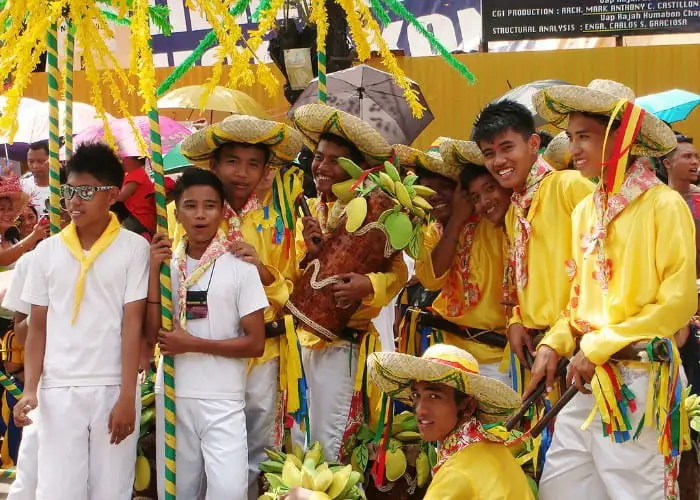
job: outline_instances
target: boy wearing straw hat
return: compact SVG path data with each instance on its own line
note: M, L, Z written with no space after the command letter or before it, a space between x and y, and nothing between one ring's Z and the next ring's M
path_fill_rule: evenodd
M532 114L526 107L516 102L507 100L487 105L481 112L474 125L473 138L483 153L485 166L503 187L513 190L510 208L506 216L505 228L509 242L508 281L516 290L509 289L508 297L517 295L517 300L509 304L512 308L508 322L508 338L512 352L527 366L524 349L534 356L533 335L547 331L556 321L568 300L570 284L564 268L560 266L551 267L551 262L565 260L570 254L570 215L576 205L593 190L593 186L577 172L571 171L556 172L539 154L540 137L536 134Z
M249 463L249 498L257 498L258 463L266 459L264 448L279 448L282 443L282 427L285 410L292 414L300 408L299 381L301 377L301 362L291 317L285 317L282 310L289 297L292 280L296 270L292 213L290 207L275 204L278 198L269 196L261 200L256 191L271 171L293 161L302 147L301 137L297 131L287 125L246 115L233 115L223 121L204 128L184 140L181 147L183 155L195 163L207 166L222 180L225 192L224 217L221 226L232 246L234 255L256 266L270 305L265 311L266 331L265 353L251 362L246 391L246 422L248 433ZM299 182L289 190L288 177L276 176L274 181L292 203L297 189L302 189ZM173 239L176 246L180 238L181 228L176 226ZM280 365L281 351L288 362Z
M439 138L426 153L402 145L393 146L403 166L415 166L419 184L428 186L437 193L428 200L435 207L431 214L436 220L428 225L424 232L424 252L416 263L416 276L427 289L441 292L431 305L433 315L447 321L436 323L432 314L427 311L419 316L419 324L431 328L418 330L430 332L430 342L443 342L463 348L479 361L482 372L509 385L511 377L498 371L506 342L504 309L501 305L505 234L501 227L474 213L474 205L465 187L460 183L460 177L484 163L481 153L473 142ZM415 346L419 341L411 327L412 322L407 321L400 343L407 354L418 354L427 347ZM509 205L508 198L499 212L504 217Z
M185 171L176 184L175 193L177 215L185 234L173 252L169 240L161 234L156 235L151 246L151 271L146 329L149 339L158 338L161 353L175 357L177 476L177 498L201 498L202 477L206 477L206 498L247 499L248 455L244 413L248 360L262 355L265 343L263 312L268 305L258 271L254 266L235 257L230 251L231 243L220 227L224 211L224 188L217 176L206 170L194 168ZM159 302L159 268L172 255L170 264L175 300L174 317L178 319L172 332L162 330ZM164 497L165 457L165 430L162 418L157 419L158 476L159 498ZM164 412L163 385L163 364L160 362L156 387L158 413Z
M298 332L309 390L310 438L323 444L326 459L332 461L347 458L341 446L359 427L362 421L363 395L370 396L364 383L364 358L379 345L378 333L371 322L401 289L407 280L407 270L401 253L397 253L391 260L386 272L363 275L355 273L341 274L335 277L345 282L333 287L334 298L338 307L347 307L361 301L360 307L350 320L348 327L358 334L355 342L340 339L329 344L300 326ZM314 152L312 171L319 198L308 201L312 216L303 218L297 229L297 257L302 267L320 251L334 204L338 202L331 188L333 184L348 180L350 176L338 165L338 158L345 157L364 167L380 165L392 155L391 148L384 138L371 126L355 116L323 104L308 104L295 109L292 122L302 134L305 142Z
M676 146L675 134L663 122L634 105L634 92L620 83L595 79L588 87L558 86L540 92L532 98L539 114L557 126L566 128L574 165L586 178L601 178L593 194L585 198L572 213L572 255L564 262L572 285L567 308L540 345L532 373L531 389L543 377L549 387L560 356L570 357L568 380L580 391L558 415L541 482L540 499L559 499L563 490L571 500L638 498L656 500L677 498L676 480L679 454L689 445L688 424L684 408L682 371L674 334L686 324L696 309L694 223L684 199L634 160L638 156L656 157L665 154ZM648 342L657 337L666 339L667 362L658 359L653 351L647 349L646 356L632 361L622 348L634 343Z
M35 250L29 275L21 298L32 305L25 355L26 380L23 397L14 408L15 421L22 426L33 424L27 413L40 404L38 470L37 499L130 499L133 486L140 401L136 394L140 346L148 278L148 244L143 238L122 228L110 208L117 198L124 174L121 164L110 148L103 144L87 144L79 147L67 164L68 180L61 188L72 222L61 233L46 240Z

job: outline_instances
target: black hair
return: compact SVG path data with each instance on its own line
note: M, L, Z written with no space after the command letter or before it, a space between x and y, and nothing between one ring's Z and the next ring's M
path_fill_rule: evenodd
M215 161L220 161L221 153L224 147L229 146L236 147L249 148L256 149L263 152L265 160L264 161L264 165L267 165L270 160L271 156L271 151L269 147L263 144L255 144L239 142L227 142L217 147L212 156Z
M351 160L359 166L360 166L365 162L364 157L358 148L352 143L348 140L343 137L334 134L328 133L322 133L319 139L319 142L324 141L330 142L338 146L347 148L349 151L349 159Z
M66 164L66 171L67 175L74 173L84 173L89 174L105 185L121 188L124 177L124 170L121 162L114 152L107 144L98 142L94 143L85 143L79 146Z
M491 142L498 135L510 129L520 134L526 139L536 133L535 128L534 118L530 110L522 104L511 100L506 99L495 103L491 103L484 107L475 120L474 127L472 134L472 140L478 143L481 141Z
M48 141L44 140L40 141L38 141L34 142L29 145L29 150L37 151L43 149L46 153L48 156L49 152L49 146Z
M173 190L173 196L177 206L186 189L196 186L208 186L214 189L219 196L222 207L225 199L225 194L223 184L219 177L209 170L205 170L197 167L191 167L184 170L182 174L177 181Z
M483 175L487 175L492 176L488 170L485 166L470 164L462 168L460 175L460 183L462 187L465 191L468 191L469 185L471 182Z
M540 138L540 149L546 149L551 142L553 140L554 136L548 132L544 131L545 130L536 131Z

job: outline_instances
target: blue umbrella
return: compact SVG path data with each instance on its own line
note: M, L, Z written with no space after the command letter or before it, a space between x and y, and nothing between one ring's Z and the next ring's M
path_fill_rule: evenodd
M669 124L685 120L696 106L700 105L700 95L683 90L678 89L674 89L663 92L649 95L637 98L635 103L641 107Z

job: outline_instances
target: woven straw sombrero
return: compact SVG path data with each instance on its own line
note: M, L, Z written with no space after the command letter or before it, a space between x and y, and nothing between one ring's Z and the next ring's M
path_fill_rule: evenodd
M23 191L20 179L16 176L8 176L6 177L0 177L0 199L7 198L11 201L15 220L19 217L24 209L28 204L31 196Z
M252 144L261 144L267 146L270 151L270 158L268 164L273 167L279 167L294 160L302 148L302 136L291 127L283 123L262 119L248 115L231 115L221 122L213 124L198 131L188 137L182 142L181 151L186 158L201 165L209 160L216 149L226 143L233 142Z
M392 352L378 352L371 355L368 360L368 368L370 376L375 384L390 397L411 404L411 384L415 381L433 382L449 386L478 400L478 418L485 423L501 422L521 404L519 395L509 387L497 380L480 375L478 363L472 355L462 349L446 344L435 344L427 349L421 358L405 354Z
M539 91L533 96L533 103L538 114L551 123L560 128L566 128L568 121L568 115L573 112L584 112L610 116L613 112L620 99L626 99L634 104L635 94L631 89L617 82L606 80L594 80L586 87L571 85L559 85L546 88ZM650 113L645 113L642 123L640 132L630 151L632 155L656 157L662 156L672 150L677 144L674 132L662 121Z
M461 167L470 164L484 166L484 159L480 149L476 143L472 141L449 139L445 139L440 146L440 154L447 165L457 165Z
M415 167L419 167L457 182L461 169L461 165L446 164L440 154L440 144L449 139L442 137L438 137L431 145L426 152L401 144L393 145L393 148L401 166L406 168Z
M541 156L555 169L558 170L565 170L569 168L569 163L571 159L571 155L569 150L570 142L565 132L561 132L551 140L549 144Z
M322 134L327 133L342 137L354 145L362 154L371 167L380 164L392 157L392 148L380 133L369 124L358 117L324 104L306 104L295 109L292 116L293 125L301 132L304 142L310 149L315 150Z

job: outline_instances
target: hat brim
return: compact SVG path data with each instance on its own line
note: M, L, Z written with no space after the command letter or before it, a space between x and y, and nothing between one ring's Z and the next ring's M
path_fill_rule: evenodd
M568 115L574 112L581 112L597 114L605 116L611 116L619 100L615 95L586 87L571 85L557 85L538 91L533 97L533 104L538 114L547 121L561 129L566 129L568 122ZM677 144L675 134L664 122L652 114L647 112L643 116L640 132L630 151L632 155L654 157L663 156L675 148Z
M306 104L295 109L292 116L293 125L301 133L305 145L315 151L322 135L327 133L339 136L351 143L360 151L369 165L374 166L381 164L392 156L392 148L380 133L370 125L361 119L344 111L322 104Z
M267 120L247 115L232 115L223 121L206 127L186 138L181 144L181 152L184 157L198 165L207 167L212 155L218 148L227 143L261 144L269 148L270 154L268 165L276 168L293 161L301 150L302 146L302 138L300 133L284 123Z
M497 380L477 374L472 374L454 367L431 360L394 352L378 352L371 355L368 360L368 370L373 382L387 395L397 400L411 404L411 384L416 381L422 381L443 384L475 398L478 402L478 418L485 423L490 423L502 421L521 405L521 399L514 390Z
M440 146L440 153L446 164L463 166L470 165L484 166L485 162L481 151L476 143L472 141L449 139L445 139Z
M445 177L454 181L458 181L461 170L461 167L457 165L449 165L445 163L441 157L437 157L417 149L404 145L393 145L393 149L398 159L401 166L406 167L419 167L441 176Z

